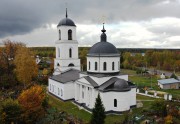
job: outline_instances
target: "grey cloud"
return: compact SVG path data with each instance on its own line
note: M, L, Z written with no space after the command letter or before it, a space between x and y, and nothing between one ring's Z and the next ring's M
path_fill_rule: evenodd
M180 35L180 27L175 26L177 25L170 25L172 26L168 25L164 26L166 25L160 27L156 27L156 26L148 28L148 30L152 32L158 34L160 34L169 35L167 36L172 35Z
M110 23L117 23L122 20L125 21L134 21L145 20L157 17L162 17L171 16L180 17L179 10L180 12L180 5L176 0L172 0L168 5L164 4L160 4L165 0L115 0L117 1L101 0L70 0L67 1L63 0L6 0L1 0L0 5L0 38L7 36L9 36L29 33L35 29L43 26L47 24L53 23L57 24L60 20L65 17L65 2L69 3L68 4L68 16L76 22L74 23L80 23L89 24L93 23L97 24L98 23L102 23L102 16L105 16L105 22L109 24Z

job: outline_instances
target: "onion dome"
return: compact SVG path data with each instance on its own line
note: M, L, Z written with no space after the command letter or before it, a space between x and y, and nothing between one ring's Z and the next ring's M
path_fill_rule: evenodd
M114 45L108 42L107 41L107 37L105 33L106 31L104 27L104 22L103 24L103 28L102 31L101 29L102 33L100 37L100 42L97 43L92 46L87 55L88 56L119 56L119 55L118 51Z
M66 18L62 19L57 26L57 27L62 26L76 26L74 22L70 19L68 18L67 9L66 7Z

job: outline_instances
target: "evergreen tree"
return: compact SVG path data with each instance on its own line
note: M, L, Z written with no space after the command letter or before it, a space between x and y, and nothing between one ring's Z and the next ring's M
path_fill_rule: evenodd
M176 75L173 73L172 74L170 77L171 78L178 79Z
M96 102L94 107L92 111L91 124L104 124L105 117L106 117L105 113L105 109L102 102L99 93L97 99L96 97Z

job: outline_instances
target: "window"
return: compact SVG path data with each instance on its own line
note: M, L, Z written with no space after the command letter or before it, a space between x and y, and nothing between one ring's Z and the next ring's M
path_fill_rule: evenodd
M61 88L61 96L63 96L63 92Z
M69 67L73 67L74 65L75 64L71 63L67 66Z
M103 64L103 70L106 71L107 67L105 66L107 66L105 61Z
M82 97L84 100L84 92L82 90Z
M59 40L61 40L61 31L59 29Z
M68 40L72 40L72 30L70 28L68 31Z
M97 62L95 62L95 70L97 70Z
M120 61L118 61L118 68L120 71Z
M60 93L60 91L58 87L58 96Z
M51 89L51 83L50 85L50 91Z
M60 66L58 62L57 65L58 66Z
M72 49L70 47L69 52L69 57L72 58Z
M112 70L114 70L114 62L112 62Z
M114 107L117 107L117 99L114 99Z
M89 71L90 69L90 60L89 62Z
M60 57L60 48L58 48L58 57Z

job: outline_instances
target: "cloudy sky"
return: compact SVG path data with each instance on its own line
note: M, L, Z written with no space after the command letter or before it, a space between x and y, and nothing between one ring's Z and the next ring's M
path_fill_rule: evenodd
M102 27L102 23L105 22L105 27L107 31L107 38L109 42L113 43L116 47L123 48L180 48L180 0L0 0L0 43L1 45L3 40L9 39L13 41L19 41L27 44L27 46L54 46L55 42L58 38L58 34L56 28L59 21L65 17L65 10L66 6L65 3L67 3L68 11L68 17L72 19L75 23L77 27L77 37L80 46L90 46L99 41Z

